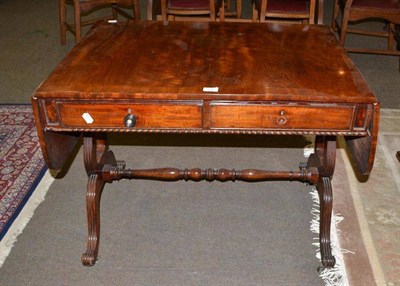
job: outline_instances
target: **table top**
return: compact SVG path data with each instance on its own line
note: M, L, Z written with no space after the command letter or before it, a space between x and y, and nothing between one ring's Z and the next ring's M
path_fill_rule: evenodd
M356 165L362 174L368 174L372 168L376 148L379 119L379 104L360 73L328 27L315 25L260 23L218 23L132 21L124 23L99 22L83 40L79 42L36 91L31 100L37 124L38 135L46 163L50 169L61 170L78 141L81 132L125 132L259 134L283 134L287 135L310 134L335 136L344 134Z
M377 100L350 58L338 43L333 33L327 26L262 23L215 23L131 21L125 23L98 23L84 39L79 43L74 48L35 93L37 97L81 99L172 99L187 100L208 99L212 100L283 101L336 103L375 103ZM219 90L208 91L203 89L212 87Z

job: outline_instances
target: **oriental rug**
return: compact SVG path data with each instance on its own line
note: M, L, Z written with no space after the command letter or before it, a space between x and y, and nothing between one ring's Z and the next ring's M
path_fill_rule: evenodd
M21 212L45 174L47 169L44 162L38 141L32 109L30 105L0 105L0 247L10 248L15 240L17 233L21 231L21 225L15 229L10 231L10 227L15 223L17 218ZM30 215L25 213L24 215L23 224L26 224ZM4 254L3 249L0 258L0 265ZM40 204L40 199L36 204Z

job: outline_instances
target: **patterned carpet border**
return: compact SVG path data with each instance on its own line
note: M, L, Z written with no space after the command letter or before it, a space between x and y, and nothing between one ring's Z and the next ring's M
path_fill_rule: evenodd
M45 173L47 169L44 162L38 141L32 109L30 105L0 105L0 241L2 240L30 197Z
M345 249L351 250L352 254L344 254L344 260L350 285L400 285L400 242L399 238L400 230L400 178L400 164L396 157L396 153L399 149L400 143L400 110L394 109L381 109L378 143L373 170L368 178L358 179L355 175L352 164L349 159L343 138L339 140L340 151L337 158L337 165L332 183L336 194L333 209L334 213L341 213L345 218L339 227L343 235L339 236L341 246Z

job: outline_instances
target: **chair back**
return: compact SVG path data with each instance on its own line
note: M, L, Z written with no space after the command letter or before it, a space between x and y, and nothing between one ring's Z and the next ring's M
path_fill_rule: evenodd
M61 44L66 44L66 32L68 31L74 34L76 43L82 38L82 27L93 24L100 19L117 19L118 15L122 16L129 19L140 19L140 13L139 0L59 0L59 14L60 28ZM111 7L112 15L103 17L90 17L90 19L82 19L93 11L107 6ZM71 7L72 5L74 12L74 19L73 23L67 20L67 7ZM131 7L133 11L132 15L128 14L124 9L120 9L121 6L126 8Z
M350 52L379 54L392 55L400 55L400 51L396 50L394 40L395 26L400 24L400 4L398 0L335 0L332 24L332 29L338 32L341 44L345 46L346 36L349 33L367 36L382 37L388 38L388 44L386 49L380 49L369 47L346 47L346 50ZM376 21L377 19L384 20L387 24L382 24L382 29L378 31L378 30L369 29L367 25L357 28L357 24L360 22ZM350 22L355 25L349 26Z
M315 20L316 0L253 0L253 21L258 21L262 22L275 20L284 21L298 21L304 23L314 24Z
M204 21L216 21L218 13L222 21L224 18L224 0L161 0L161 15L163 21L171 20Z

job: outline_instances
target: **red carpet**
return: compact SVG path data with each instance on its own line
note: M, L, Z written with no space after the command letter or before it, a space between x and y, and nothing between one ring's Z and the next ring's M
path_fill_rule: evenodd
M30 105L0 105L0 241L3 237L22 209L37 185L40 181L46 170L39 144L36 132L34 119Z

